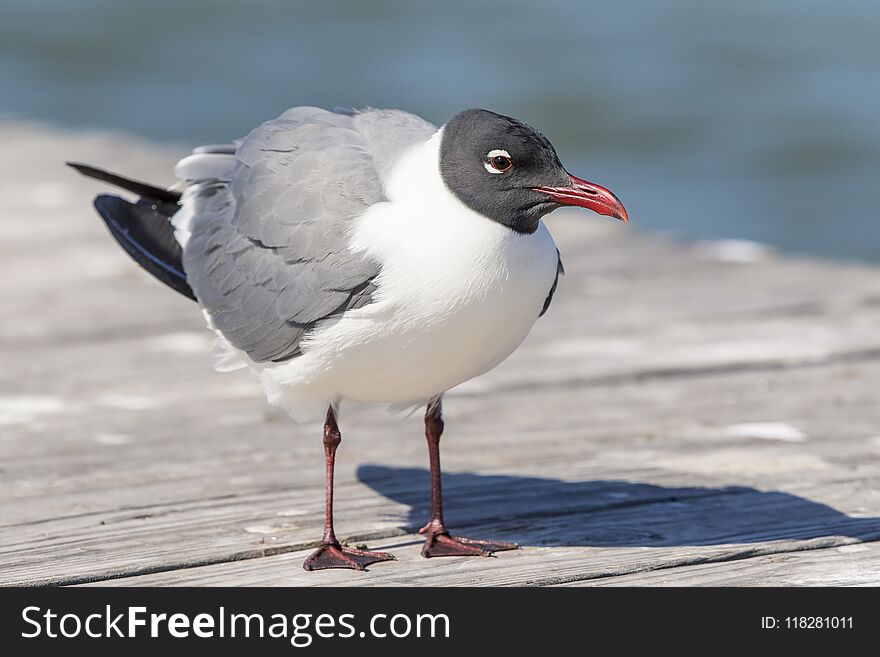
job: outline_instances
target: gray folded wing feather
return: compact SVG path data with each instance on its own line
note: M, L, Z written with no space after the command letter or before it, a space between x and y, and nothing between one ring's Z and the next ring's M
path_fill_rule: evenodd
M192 206L192 235L184 247L184 267L189 283L217 329L235 347L247 353L254 362L281 361L300 355L302 338L321 321L370 303L381 264L361 253L353 252L349 247L354 221L370 206L386 200L382 180L403 150L431 136L437 128L406 112L373 110L344 114L300 106L257 128L238 144L227 175L211 179L192 180L184 197ZM229 157L229 151L216 148L198 157ZM200 160L191 170L217 171Z

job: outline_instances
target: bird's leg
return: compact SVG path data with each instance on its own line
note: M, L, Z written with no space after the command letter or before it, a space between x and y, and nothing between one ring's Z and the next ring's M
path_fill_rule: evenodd
M492 541L451 536L445 526L443 518L439 442L444 426L442 415L442 399L438 397L429 401L425 416L426 437L428 445L430 468L431 492L431 519L419 532L427 536L421 552L423 557L460 556L490 556L493 552L519 548L515 543Z
M389 553L370 551L344 547L340 544L335 534L333 519L333 497L335 454L341 438L332 405L328 410L324 427L323 442L325 454L326 478L325 503L325 523L324 534L320 545L304 562L303 567L308 571L332 568L346 568L360 570L373 563L396 559Z

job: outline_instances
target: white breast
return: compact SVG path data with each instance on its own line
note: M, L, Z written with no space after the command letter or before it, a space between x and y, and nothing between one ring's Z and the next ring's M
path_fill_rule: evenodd
M269 397L297 415L302 405L344 399L364 402L415 403L441 393L496 366L518 347L536 320L556 276L557 254L555 245L543 222L533 235L521 235L465 207L442 184L437 167L440 134L413 152L399 165L386 186L390 201L373 207L359 221L352 247L367 252L383 264L374 303L321 326L304 344L304 356L262 373Z

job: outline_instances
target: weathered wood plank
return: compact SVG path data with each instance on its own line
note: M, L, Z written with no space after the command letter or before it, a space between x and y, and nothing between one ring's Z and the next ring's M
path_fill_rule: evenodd
M753 486L770 492L781 487L786 493L759 493L758 499L781 497L788 502L786 512L764 514L733 492L748 513L744 528L733 524L725 513L733 542L739 529L753 533L788 527L795 511L845 522L846 515L880 517L875 472L855 472L871 455L862 451L865 436L859 429L860 413L852 413L854 433L840 432L836 443L824 441L820 423L800 422L806 437L802 444L727 436L723 426L689 424L702 417L741 419L743 410L731 411L724 391L734 376L700 381L705 398L693 393L681 410L688 423L661 427L668 397L652 401L654 383L622 387L617 390L591 389L561 405L555 392L517 393L505 402L515 407L527 405L529 397L561 419L583 402L598 409L595 433L566 432L564 427L520 428L498 435L478 413L487 409L486 399L461 397L451 407L464 407L462 418L452 409L446 451L450 474L446 477L450 521L462 527L499 528L515 541L538 540L548 517L579 518L601 533L609 529L593 525L596 510L642 505L647 519L633 522L650 528L658 500L723 495L725 486ZM152 447L138 469L116 475L125 478L121 488L110 481L92 482L94 499L79 504L96 506L100 498L113 501L109 509L6 528L0 548L3 575L15 581L39 581L47 562L59 564L59 581L99 577L180 565L239 559L254 553L296 550L312 542L321 533L321 466L316 443L286 446L282 435L268 447L254 446L259 459L237 462L235 455L218 454L189 464L193 477L216 478L215 500L191 490L193 498L147 503L165 487L178 492L178 481L148 481L157 475ZM353 454L343 451L338 491L339 526L343 536L392 536L418 526L426 513L426 472L417 423L408 422L412 440L372 435L376 428L366 424L351 439ZM224 470L241 467L239 478L256 468L267 477L253 493L253 481L238 479L235 493L220 494ZM639 433L602 435L626 420L628 409L640 408ZM773 383L784 390L817 373L797 370L777 375ZM824 409L803 406L780 417L822 418ZM712 512L696 505L684 525L709 523ZM685 396L694 381L673 379L666 383L674 397ZM67 498L96 475L85 471L71 481ZM386 461L370 458L374 466L355 468L376 447L384 448ZM874 526L857 517L851 519L859 537ZM749 387L751 375L740 374L735 390ZM140 494L134 482L147 476L147 488ZM481 460L475 464L473 451L478 438ZM619 404L612 418L606 417L613 399ZM752 391L753 403L771 393ZM502 518L520 526L512 534ZM745 417L762 419L753 406ZM221 435L218 448L235 437ZM796 524L790 528L796 537L802 526ZM369 431L364 444L357 434ZM133 509L120 504L127 497Z
M880 586L880 543L869 543L844 545L833 548L766 555L743 560L708 563L578 582L571 585L604 586L849 586Z
M706 500L660 503L647 510L642 508L614 509L583 518L590 524L577 533L577 517L543 519L528 527L546 546L528 546L515 552L507 552L490 559L420 559L420 539L413 535L370 545L379 549L392 551L400 561L375 566L365 573L327 572L318 577L300 570L307 551L126 578L113 582L123 585L185 585L342 586L446 586L572 585L599 581L608 582L625 575L631 584L645 577L649 583L657 571L689 568L695 564L712 563L722 572L725 564L767 555L798 553L812 549L823 553L814 560L816 577L832 578L840 560L822 561L829 548L856 545L880 539L880 525L874 520L865 523L866 532L855 538L847 520L838 525L826 519L803 519L806 524L777 531L742 532L738 542L726 542L730 519L744 527L751 513L771 515L790 512L786 501L769 499L736 500L721 495L707 504ZM850 569L847 574L848 583L876 584L877 568L858 573ZM716 514L716 534L703 523L709 513ZM510 537L500 525L487 528L492 536ZM776 538L786 533L811 537L798 540ZM697 545L662 545L670 540Z

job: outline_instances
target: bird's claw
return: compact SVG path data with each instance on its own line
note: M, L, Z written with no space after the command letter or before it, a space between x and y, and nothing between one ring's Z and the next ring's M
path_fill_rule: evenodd
M422 556L427 558L453 556L478 556L487 557L492 556L494 552L517 549L520 547L515 543L499 541L492 541L452 536L445 532L441 533L422 532L428 534L421 552Z
M303 568L308 571L335 568L344 568L363 571L370 565L374 563L396 559L391 553L343 547L338 543L323 543L304 561Z

